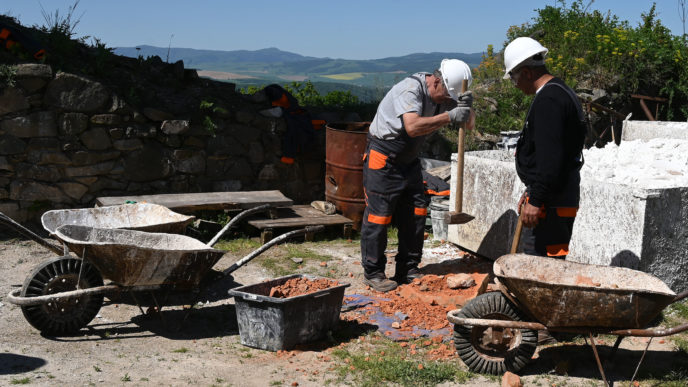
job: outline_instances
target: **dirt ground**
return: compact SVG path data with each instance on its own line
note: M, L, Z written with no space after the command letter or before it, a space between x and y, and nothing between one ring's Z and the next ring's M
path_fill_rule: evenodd
M302 251L311 251L326 259L302 259L285 256L286 246L276 246L235 272L233 277L216 281L204 289L200 304L190 312L179 306L164 308L162 313L142 314L140 309L123 298L105 302L96 318L77 335L65 337L44 337L24 319L20 308L7 302L6 294L20 286L35 266L56 256L34 242L5 234L0 241L0 384L61 385L160 385L305 386L378 384L351 363L357 359L378 356L381 361L387 349L417 362L419 370L434 364L445 364L460 370L467 370L451 348L450 337L393 342L373 325L358 320L353 311L343 312L340 328L326 339L291 351L270 352L246 347L240 343L234 300L227 296L227 290L238 285L254 284L277 276L274 266L266 264L270 259L285 260L280 267L282 271L323 275L352 285L346 289L346 295L358 294L371 295L372 291L363 285L358 241L341 240L289 244ZM602 386L590 348L580 339L570 342L539 348L535 361L521 372L524 385L560 386L567 385ZM641 377L656 378L688 369L685 353L677 351L672 341L655 339L643 363ZM625 339L612 365L606 365L607 374L617 380L629 380L647 339ZM423 262L427 265L447 260L460 261L463 253L451 245L427 241ZM443 381L442 386L467 385L479 386L500 385L501 378L469 374L465 382ZM252 249L244 247L237 252L226 254L213 269L223 270ZM599 348L603 355L609 352L613 338L599 338L606 343ZM641 379L641 385L651 385Z

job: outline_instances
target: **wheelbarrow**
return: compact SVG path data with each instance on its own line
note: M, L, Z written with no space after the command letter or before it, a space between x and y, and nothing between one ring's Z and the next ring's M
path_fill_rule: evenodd
M602 378L607 383L602 364L592 334L617 335L612 354L616 352L623 338L628 336L651 337L669 336L688 329L688 323L670 329L659 327L647 328L665 307L688 296L688 290L677 295L659 279L649 274L627 268L593 265L523 254L508 254L496 260L493 268L500 290L483 294L470 301L462 308L448 312L447 317L454 326L454 341L459 357L474 372L500 375L507 371L517 372L531 360L537 346L537 334L539 330L587 335ZM631 380L635 377L651 341L650 339Z
M61 249L13 221L13 228L22 229L22 234L35 240L59 254L68 247L77 257L68 254L42 263L29 274L22 287L9 293L7 298L9 302L20 306L27 321L44 334L54 336L73 333L84 327L96 316L102 305L105 297L127 292L133 296L135 292L164 289L178 291L196 290L204 277L226 252L212 248L226 231L248 215L269 209L269 204L242 211L236 216L206 244L187 236L174 234L156 233L125 229L102 228L69 224L56 227L53 234L56 238L64 243L65 248ZM322 231L323 226L316 226L286 233L255 250L222 272L224 278L272 246L294 236ZM3 215L5 223L10 219ZM105 285L103 279L110 280Z

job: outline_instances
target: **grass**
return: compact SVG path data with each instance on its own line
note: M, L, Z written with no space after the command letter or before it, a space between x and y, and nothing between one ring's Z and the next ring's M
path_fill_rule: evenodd
M28 377L23 377L25 378L17 379L12 378L10 382L10 384L14 385L25 384L29 384L31 379Z
M237 239L229 240L221 239L214 247L214 248L227 251L233 253L241 253L253 251L261 246L260 240L256 239L240 238L242 239Z
M189 349L185 347L181 347L181 348L173 350L172 352L177 353L186 353L190 350Z
M364 74L360 72L356 72L352 73L346 73L336 74L326 75L322 75L322 77L337 80L343 80L348 81L363 78Z
M308 247L311 244L288 244L280 245L272 248L278 250L271 255L258 258L260 265L274 275L281 276L292 274L299 271L322 276L320 262L328 262L333 258L327 255L320 254ZM302 263L296 263L291 259L298 258L302 259Z
M383 338L375 341L374 347L362 348L351 350L344 348L337 348L331 353L343 363L337 366L336 371L341 382L348 377L353 377L353 384L360 386L378 386L386 382L398 384L404 386L431 386L448 381L456 383L462 383L473 377L471 373L462 369L459 363L451 361L430 361L424 358L422 354L412 355L408 354L399 344Z

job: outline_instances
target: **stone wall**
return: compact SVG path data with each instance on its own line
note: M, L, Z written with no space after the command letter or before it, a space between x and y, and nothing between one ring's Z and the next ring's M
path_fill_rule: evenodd
M141 100L161 102L155 106L133 106L111 86L74 74L53 71L50 66L41 64L19 64L12 85L0 90L0 211L20 222L37 219L46 209L92 207L95 197L142 194L278 189L297 203L324 198L324 130L316 132L316 143L298 156L295 163L290 165L281 163L282 141L286 128L285 120L265 117L257 113L266 106L248 101L235 92L233 84L200 79L193 71L165 64L160 67L188 88L176 90L176 94ZM199 103L207 94L219 109L199 109ZM139 93L156 94L158 90L143 86Z

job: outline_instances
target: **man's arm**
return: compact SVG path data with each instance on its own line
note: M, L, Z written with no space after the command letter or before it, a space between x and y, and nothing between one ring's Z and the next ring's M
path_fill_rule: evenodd
M449 115L445 112L432 117L422 117L414 112L402 114L402 116L404 127L409 137L416 137L429 134L450 123Z

